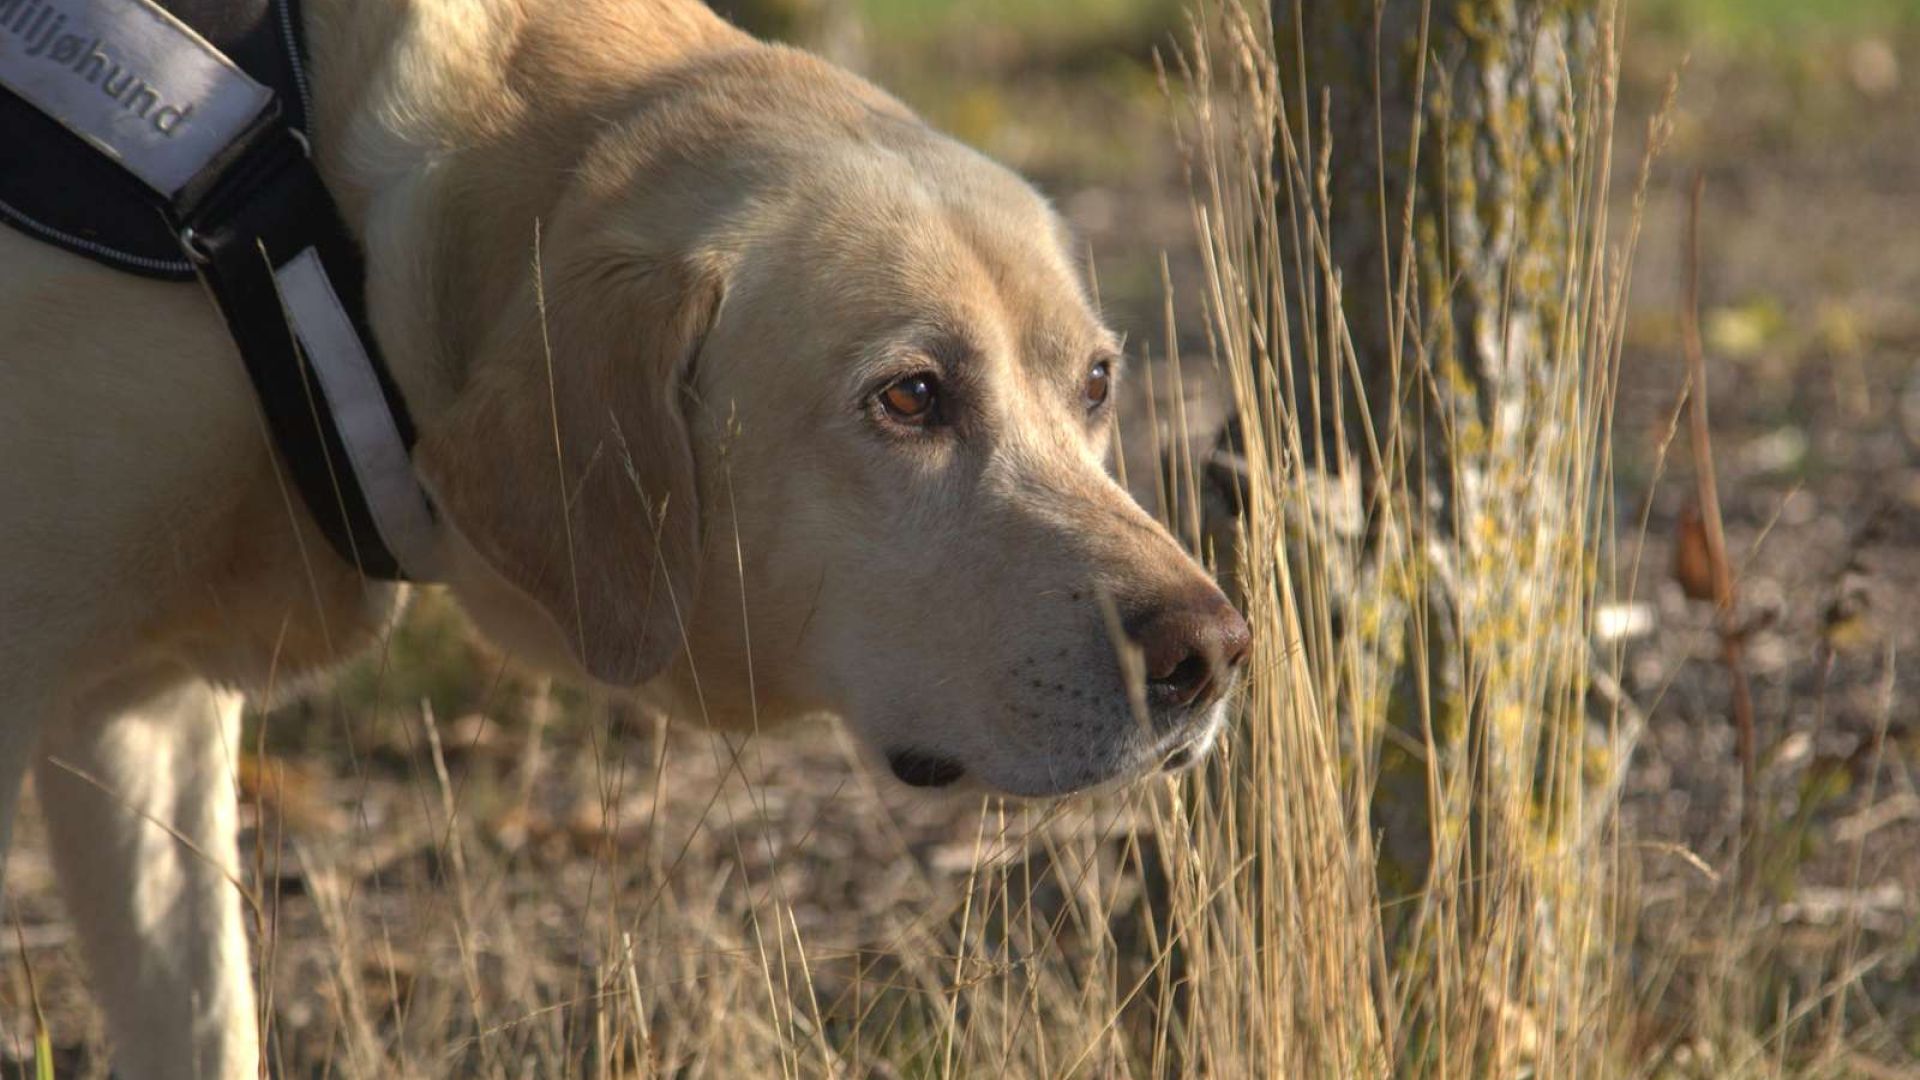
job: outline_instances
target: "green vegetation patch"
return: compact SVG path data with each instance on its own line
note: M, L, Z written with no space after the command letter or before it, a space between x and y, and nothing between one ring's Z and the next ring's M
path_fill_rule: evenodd
M1629 0L1628 15L1635 21L1660 29L1732 40L1736 42L1774 41L1790 36L1839 35L1920 27L1920 0L1644 0L1635 6Z

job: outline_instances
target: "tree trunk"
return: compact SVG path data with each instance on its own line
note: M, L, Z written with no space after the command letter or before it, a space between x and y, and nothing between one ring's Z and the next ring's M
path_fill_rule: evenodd
M1571 230L1580 219L1577 117L1598 40L1601 0L1271 0L1276 53L1296 153L1280 152L1282 220L1320 222L1325 254L1306 229L1290 264L1320 267L1289 282L1292 393L1317 471L1356 478L1369 532L1361 562L1373 555L1382 509L1398 495L1432 571L1395 617L1348 621L1390 679L1387 715L1409 738L1388 740L1374 806L1387 896L1417 891L1430 876L1438 797L1417 757L1391 749L1425 742L1429 727L1442 747L1485 756L1471 767L1475 786L1532 777L1533 763L1479 729L1495 710L1527 703L1486 700L1481 691L1506 683L1478 669L1512 643L1459 641L1498 622L1494 609L1516 603L1532 561L1524 549L1552 545L1541 529L1565 516L1549 504L1566 493L1529 464L1554 459L1572 419L1557 408L1562 367L1550 361L1567 325Z
M1528 438L1566 297L1567 229L1576 218L1573 116L1597 43L1599 0L1272 0L1278 54L1311 183L1324 183L1331 261L1340 278L1345 321L1375 423L1422 424L1432 467L1426 493L1437 509L1449 508L1458 488L1453 445ZM1302 328L1327 341L1328 298L1304 296ZM1296 363L1309 362L1327 350L1295 348ZM1339 420L1355 433L1355 402Z
M1344 505L1316 509L1313 535L1289 540L1297 578L1325 581L1328 632L1302 642L1315 670L1335 670L1347 745L1371 780L1371 824L1388 939L1403 965L1474 969L1489 953L1516 947L1530 958L1485 990L1491 1001L1539 999L1545 982L1574 977L1585 958L1556 944L1556 879L1547 864L1572 852L1558 830L1571 811L1565 773L1579 756L1587 648L1582 604L1592 596L1591 493L1597 462L1595 399L1583 361L1607 335L1597 327L1602 184L1611 108L1595 93L1606 0L1270 0L1283 125L1276 140L1276 262L1285 268L1263 329L1277 377L1303 436L1292 468L1317 479L1299 489ZM1211 468L1213 505L1245 503L1219 489L1242 452L1232 430ZM1536 919L1521 942L1491 922ZM1334 537L1352 520L1351 543Z

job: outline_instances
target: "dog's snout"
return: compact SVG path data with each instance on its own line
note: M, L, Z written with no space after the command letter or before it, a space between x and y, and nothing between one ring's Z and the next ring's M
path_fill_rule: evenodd
M1205 700L1226 683L1229 677L1245 663L1251 644L1251 630L1243 617L1217 589L1208 588L1151 611L1129 633L1143 653L1148 692L1155 704L1173 707L1186 707Z

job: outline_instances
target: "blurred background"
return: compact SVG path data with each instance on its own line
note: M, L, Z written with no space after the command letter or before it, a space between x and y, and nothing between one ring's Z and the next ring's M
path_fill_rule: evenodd
M1920 0L1639 0L1628 5L1616 159L1623 218L1668 81L1678 76L1671 139L1651 170L1621 370L1613 462L1622 577L1614 588L1625 641L1618 691L1646 726L1625 781L1642 929L1698 924L1737 824L1729 692L1710 606L1689 599L1683 582L1693 479L1685 453L1668 455L1681 385L1682 248L1689 185L1703 176L1701 297L1721 498L1748 619L1743 631L1772 830L1761 874L1770 899L1768 979L1803 989L1828 981L1837 937L1859 934L1861 1003L1880 1033L1858 1075L1920 1076L1920 698L1911 693L1920 649ZM799 934L852 945L941 909L970 870L989 810L909 799L868 777L828 726L740 749L525 676L467 636L457 613L431 595L417 604L385 662L359 664L337 688L250 724L267 765L244 764L257 833L289 840L295 855L260 871L279 885L278 1040L299 1061L328 1061L348 1006L375 1017L405 1000L425 1042L441 1029L412 987L435 955L408 942L446 919L449 901L418 900L451 873L438 844L444 790L488 850L474 893L515 916L502 988L564 986L603 959L565 933L595 910L601 855L647 864L686 909L726 910L738 881L786 896ZM874 78L939 127L1028 175L1074 225L1111 323L1154 359L1126 391L1127 474L1150 507L1156 497L1149 425L1184 410L1191 440L1207 446L1230 410L1208 352L1188 177L1171 132L1182 83L1161 78L1187 18L1174 0L722 0L715 6L758 33L811 47ZM21 826L6 885L21 947L0 963L0 1030L29 1031L36 995L67 1073L101 1074L100 1037L30 815ZM341 893L359 895L358 922L383 928L355 969L366 1000L338 998ZM1085 808L1053 824L1126 833L1113 811ZM376 682L385 702L423 702L435 725L423 728L413 711L371 707ZM609 761L633 783L609 794ZM16 1038L0 1060L24 1059Z

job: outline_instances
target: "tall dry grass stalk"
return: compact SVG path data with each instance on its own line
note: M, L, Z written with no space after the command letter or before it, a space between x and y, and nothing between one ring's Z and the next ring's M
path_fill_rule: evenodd
M1429 400L1436 366L1410 266L1424 254L1398 209L1381 217L1394 292L1360 308L1393 320L1400 333L1358 334L1347 319L1341 271L1330 254L1333 218L1323 156L1344 148L1312 124L1320 103L1289 101L1269 25L1229 2L1205 14L1181 66L1195 103L1181 138L1189 155L1215 357L1231 381L1245 448L1236 544L1241 589L1260 634L1240 744L1195 800L1203 819L1168 850L1176 879L1190 883L1174 918L1191 927L1198 969L1223 975L1194 983L1192 1021L1204 1026L1192 1062L1213 1075L1603 1075L1621 1069L1614 947L1614 813L1628 732L1589 706L1592 613L1608 586L1611 411L1637 211L1622 240L1608 234L1617 48L1613 13L1603 16L1596 61L1569 89L1561 125L1573 178L1559 225L1557 331L1535 356L1530 395L1496 401L1492 423L1369 414L1365 369L1392 363L1390 401ZM1408 757L1424 772L1427 848L1424 879L1395 885L1377 846L1382 759ZM1351 402L1360 427L1329 444L1316 437L1315 401ZM1440 501L1429 492L1433 438L1443 438L1453 486ZM1406 356L1359 356L1355 339L1410 342ZM1332 332L1288 332L1303 317ZM1200 903L1206 882L1224 882L1216 900ZM1427 633L1447 634L1445 653L1429 648ZM1452 517L1440 527L1430 520L1438 501ZM1428 669L1436 654L1453 672Z
M1305 334L1309 356L1291 356L1289 296L1311 281L1328 325L1345 325L1321 186L1285 98L1269 27L1232 0L1209 0L1181 57L1180 142L1189 160L1212 360L1229 386L1245 437L1243 500L1229 530L1209 529L1204 484L1184 459L1167 495L1173 525L1230 565L1258 641L1235 733L1215 760L1189 777L1047 808L989 804L979 816L955 885L943 884L889 827L882 796L858 778L804 813L768 784L761 743L681 736L656 741L653 776L618 775L596 742L590 782L600 797L574 838L595 851L597 870L530 884L468 835L442 766L420 808L443 837L445 896L412 904L348 895L314 853L303 852L329 933L338 1017L321 1024L340 1071L372 1075L1219 1077L1605 1075L1630 1073L1616 999L1614 810L1627 732L1589 706L1590 617L1608 582L1610 425L1632 226L1615 247L1608 216L1616 58L1612 23L1563 120L1578 180L1565 212L1559 330L1542 356L1526 441L1459 437L1449 451L1475 485L1456 500L1454 528L1432 529L1421 494L1422 428L1363 413L1352 456L1328 458L1300 422L1311 394L1363 400L1352 333ZM1420 762L1431 815L1429 873L1411 889L1384 885L1373 810L1387 754ZM1400 616L1416 646L1437 590L1446 590L1470 709L1448 711L1432 676L1367 628ZM856 849L894 852L884 885L846 886L851 926L822 899L834 827L865 832ZM1418 688L1415 736L1387 715L1396 676ZM593 929L561 962L531 939L583 924ZM1474 716L1484 753L1459 753L1458 715ZM1423 313L1403 295L1384 307L1416 332ZM1396 367L1417 382L1426 358L1414 351ZM427 978L406 955L444 958Z

